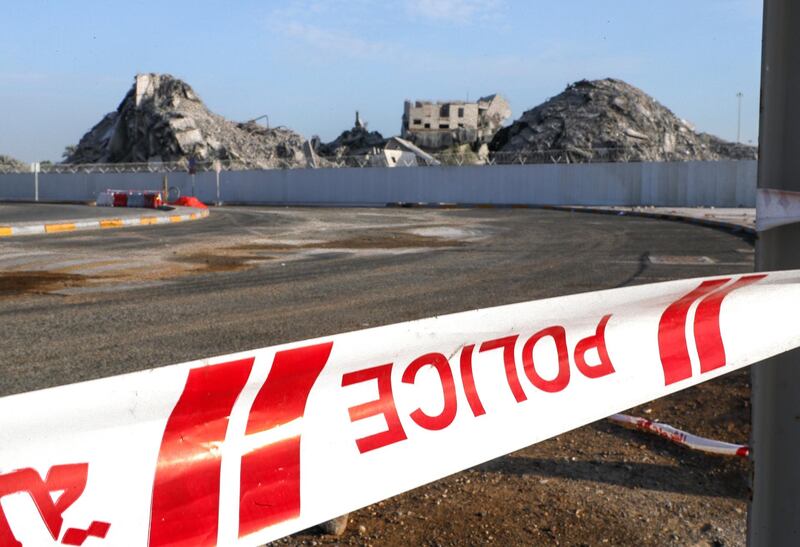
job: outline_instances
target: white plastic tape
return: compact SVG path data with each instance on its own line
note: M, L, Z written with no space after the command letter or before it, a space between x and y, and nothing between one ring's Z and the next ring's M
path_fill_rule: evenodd
M687 432L667 424L656 422L643 418L620 414L609 416L609 420L623 426L648 432L690 449L719 455L745 457L749 457L749 446L731 443L701 437Z
M89 537L94 545L259 545L615 413L800 346L800 271L687 280L587 293L461 313L348 333L3 398L0 404L0 545L80 545Z
M772 189L758 189L756 199L756 227L757 231L765 231L775 227L800 222L800 192L785 191Z

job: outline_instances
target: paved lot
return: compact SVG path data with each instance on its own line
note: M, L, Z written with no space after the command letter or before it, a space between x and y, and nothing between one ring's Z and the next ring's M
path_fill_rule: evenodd
M456 211L356 209L350 210L222 208L198 223L110 232L39 236L0 242L0 361L4 370L0 394L7 394L290 341L439 314L575 292L723 272L749 271L752 267L752 245L721 231L664 221L532 210Z
M274 344L439 314L577 292L693 276L752 271L753 244L723 231L681 223L638 218L536 210L305 209L219 208L201 222L109 232L35 236L0 242L0 396L8 394ZM692 454L637 434L596 424L359 512L343 543L388 545L485 543L587 543L634 544L739 543L743 539L747 465ZM747 440L746 378L745 374L665 399L653 406L654 417L733 441ZM290 541L312 541L303 535Z

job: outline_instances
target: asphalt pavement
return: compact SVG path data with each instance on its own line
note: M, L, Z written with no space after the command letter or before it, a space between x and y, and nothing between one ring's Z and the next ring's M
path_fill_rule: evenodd
M753 271L753 244L748 238L712 228L662 220L542 210L318 209L222 207L200 222L120 230L11 238L0 242L0 396L271 345L435 315L578 292L689 277Z

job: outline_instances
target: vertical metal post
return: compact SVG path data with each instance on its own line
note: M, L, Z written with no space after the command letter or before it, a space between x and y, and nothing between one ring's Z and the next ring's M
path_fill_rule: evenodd
M796 350L773 358L753 368L752 374L753 386L752 398L753 494L748 516L748 544L752 546L800 546L800 351ZM758 181L758 187L800 192L800 50L800 4L795 0L765 0L764 5ZM756 251L757 270L800 269L800 223L776 228L760 233ZM796 326L800 330L800 314Z
M215 160L213 165L216 176L216 206L221 206L220 189L220 182L221 164L220 160Z
M737 144L741 143L741 110L743 94L742 92L737 92L736 96L738 101L737 110L737 133L736 142Z
M34 201L37 202L39 201L39 180L40 164L41 163L37 162L32 164L32 169L34 173Z

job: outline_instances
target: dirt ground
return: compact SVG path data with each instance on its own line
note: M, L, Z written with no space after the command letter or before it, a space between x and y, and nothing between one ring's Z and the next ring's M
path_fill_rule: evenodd
M606 421L600 421L350 514L347 530L340 538L313 529L273 543L277 545L372 545L376 546L515 545L672 545L715 546L743 545L745 541L749 464L745 459L707 455L689 450L652 435L619 427ZM749 436L749 370L743 370L630 410L630 414L656 419L697 434L731 442L746 443Z
M344 237L328 239L294 240L286 242L231 244L214 241L175 247L170 254L162 251L142 262L140 257L133 257L122 254L105 259L91 259L75 264L68 262L66 266L50 271L19 269L8 271L0 271L0 297L4 298L27 295L59 293L66 289L108 285L127 282L149 280L165 280L183 276L211 273L243 271L255 268L264 262L279 259L284 261L307 257L309 252L317 252L325 250L346 252L374 250L380 252L427 250L437 248L455 248L463 246L463 242L459 240L401 232L391 233L380 232L367 234L357 231ZM78 273L87 269L91 272L100 269L98 273ZM50 267L45 261L44 267Z
M56 290L83 284L85 277L81 275L57 272L35 271L17 271L15 272L0 272L0 297L24 294L44 294Z

